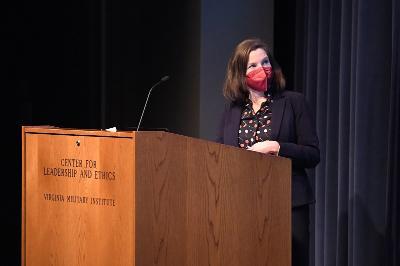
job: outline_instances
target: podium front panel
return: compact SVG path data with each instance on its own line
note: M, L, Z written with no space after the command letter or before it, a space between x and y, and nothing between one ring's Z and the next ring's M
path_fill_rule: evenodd
M207 265L218 266L291 265L291 196L290 159L265 155L207 141L164 132L113 132L30 127L23 128L22 229L22 265L29 265Z
M160 132L136 135L136 161L138 166L136 170L136 234L137 239L136 252L136 265L176 265L255 266L270 265L291 266L291 207L290 160L243 150L203 140Z
M134 144L133 137L122 137L79 135L71 135L61 132L49 134L45 133L27 132L25 136L24 153L23 203L24 207L23 246L23 259L26 265L134 265L134 197Z

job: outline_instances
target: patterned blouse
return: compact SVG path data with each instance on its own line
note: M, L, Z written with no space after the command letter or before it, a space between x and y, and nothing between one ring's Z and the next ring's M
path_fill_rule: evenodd
M241 115L241 117L238 138L239 147L246 149L250 147L256 143L261 141L270 140L271 128L271 120L272 116L271 105L272 101L270 95L267 95L267 101L263 102L259 110L255 114L251 102L249 99L244 108Z

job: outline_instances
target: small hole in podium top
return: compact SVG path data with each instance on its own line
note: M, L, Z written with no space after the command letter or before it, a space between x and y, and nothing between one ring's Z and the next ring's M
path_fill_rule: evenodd
M80 140L77 140L76 143L76 144L79 148L80 144Z

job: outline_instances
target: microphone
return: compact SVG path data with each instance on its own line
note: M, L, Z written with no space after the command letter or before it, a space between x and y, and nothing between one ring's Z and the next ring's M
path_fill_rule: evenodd
M170 77L167 75L163 77L156 83L151 87L148 93L144 107L136 130L137 133L139 130L139 128L144 114L148 101L150 95L153 89L161 83L166 81L169 80Z

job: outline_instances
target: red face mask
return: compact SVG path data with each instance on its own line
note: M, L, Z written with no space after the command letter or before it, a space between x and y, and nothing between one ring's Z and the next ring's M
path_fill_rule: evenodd
M254 90L261 91L267 91L268 87L268 81L272 76L272 68L271 66L268 66L264 67L260 67L250 72L246 75L246 80L247 86Z

